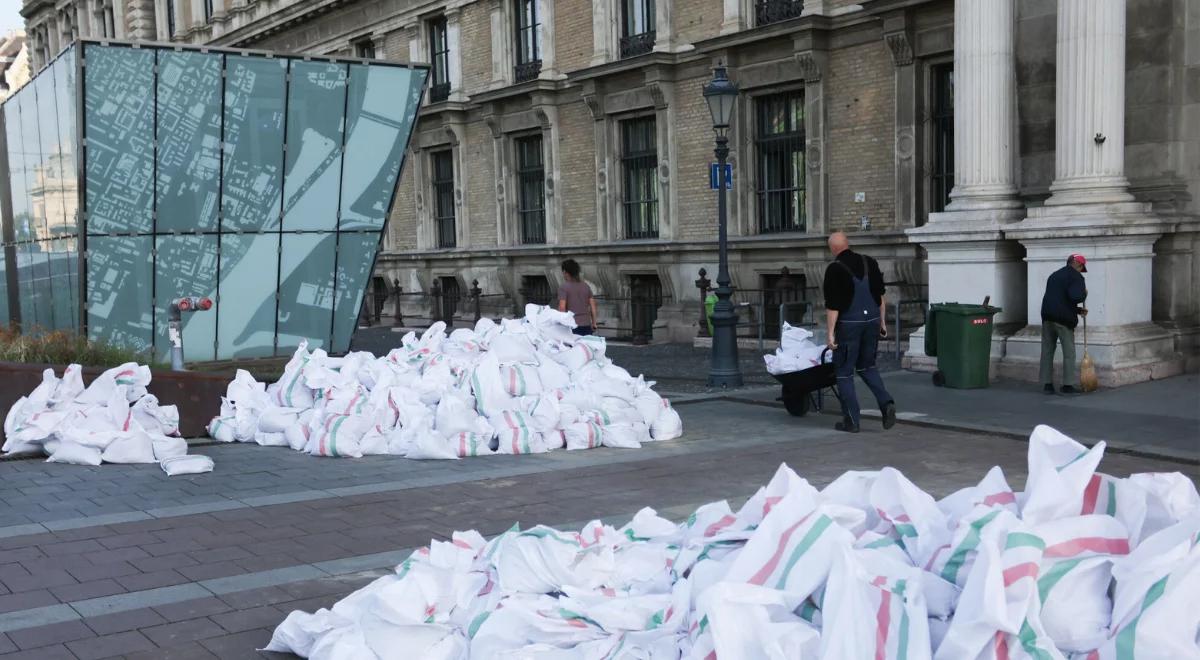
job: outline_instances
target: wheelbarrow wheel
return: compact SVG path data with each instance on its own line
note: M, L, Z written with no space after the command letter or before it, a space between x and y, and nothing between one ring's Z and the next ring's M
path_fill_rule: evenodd
M810 398L808 392L791 390L785 390L782 397L786 410L791 416L802 417L806 415L810 408Z
M940 371L935 371L932 375L932 381L935 386L940 387L944 386L946 382L945 375Z

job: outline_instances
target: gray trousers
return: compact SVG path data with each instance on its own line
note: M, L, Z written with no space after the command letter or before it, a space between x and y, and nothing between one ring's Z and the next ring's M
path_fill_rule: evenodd
M1061 341L1063 354L1062 377L1062 385L1079 386L1074 339L1074 330L1062 324L1043 320L1042 327L1041 357L1040 364L1040 381L1044 384L1053 384L1053 366L1057 343Z

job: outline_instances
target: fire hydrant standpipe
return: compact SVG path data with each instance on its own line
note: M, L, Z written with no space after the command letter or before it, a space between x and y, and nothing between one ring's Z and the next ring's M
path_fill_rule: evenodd
M182 338L182 313L187 312L208 311L212 306L212 300L206 297L184 297L173 300L169 307L168 332L171 348L171 370L176 371L184 371L184 356Z

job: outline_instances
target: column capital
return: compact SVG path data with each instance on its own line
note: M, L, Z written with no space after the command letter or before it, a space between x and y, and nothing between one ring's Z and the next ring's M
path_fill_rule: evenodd
M912 65L914 58L911 42L907 30L900 30L883 35L891 53L894 65L898 67Z

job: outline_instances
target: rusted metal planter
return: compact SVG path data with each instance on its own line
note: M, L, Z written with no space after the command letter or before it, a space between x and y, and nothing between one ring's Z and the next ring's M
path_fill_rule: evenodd
M179 408L181 433L185 438L204 437L206 424L219 412L220 401L234 375L230 373L197 372L187 371L179 372L154 370L148 391L157 397L162 405L176 404ZM28 395L42 380L42 371L51 367L60 378L67 365L36 364L0 362L0 411L5 415L20 397ZM85 367L83 371L84 383L88 384L107 369L96 367ZM0 438L4 434L0 428Z

